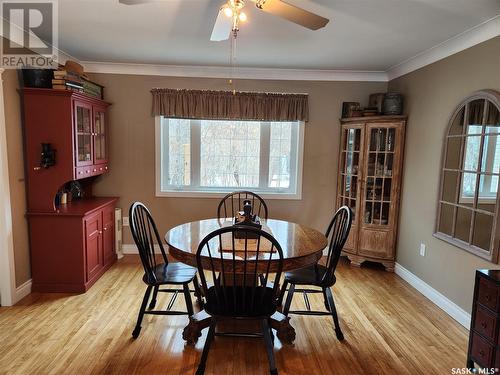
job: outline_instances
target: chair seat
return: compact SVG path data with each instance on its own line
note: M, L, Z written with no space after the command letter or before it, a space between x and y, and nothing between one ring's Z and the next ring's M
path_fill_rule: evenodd
M285 280L292 284L299 285L314 285L321 286L321 281L323 277L327 270L325 266L317 264L291 271L285 273ZM333 280L335 281L335 275Z
M276 310L276 296L273 292L273 289L268 287L243 287L239 286L235 287L230 286L221 288L223 292L219 297L219 302L217 299L215 286L211 286L208 290L206 298L205 310L211 315L219 316L238 317L260 317L271 316Z
M195 277L197 272L196 268L189 266L179 262L165 264L164 263L157 265L154 270L156 278L156 282L152 280L150 281L145 273L143 277L143 281L147 284L153 285L170 284L182 284L191 282Z

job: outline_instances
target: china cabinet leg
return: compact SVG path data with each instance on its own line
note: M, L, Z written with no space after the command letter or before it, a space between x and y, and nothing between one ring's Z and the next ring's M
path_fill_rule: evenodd
M361 267L361 265L363 262L364 261L356 257L348 256L348 258L350 261L350 265L356 267Z
M383 262L382 264L387 272L394 272L395 268L395 266L394 262Z

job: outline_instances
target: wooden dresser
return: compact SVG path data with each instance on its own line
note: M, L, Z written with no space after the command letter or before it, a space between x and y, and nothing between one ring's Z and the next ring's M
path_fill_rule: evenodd
M472 369L475 364L483 368L500 368L500 337L499 333L500 327L500 270L476 270L474 294L467 360L467 367Z
M109 173L108 158L108 144L107 109L109 103L80 93L62 90L26 88L22 90L24 114L24 143L28 217L30 240L31 267L34 292L56 292L79 293L87 291L116 260L114 240L114 215L117 197L95 197L91 190L96 178ZM65 203L59 197L75 180L80 184L84 196ZM55 161L49 165L41 161L42 144L49 144L55 151Z

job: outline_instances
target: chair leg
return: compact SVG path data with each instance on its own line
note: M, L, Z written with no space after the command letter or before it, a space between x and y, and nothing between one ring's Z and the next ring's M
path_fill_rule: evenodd
M195 295L200 309L202 310L204 308L203 297L202 289L200 287L197 276L195 276L193 280L194 287L195 291Z
M290 284L290 285L287 297L284 308L283 309L283 313L286 317L288 315L290 308L294 292L295 288L295 284Z
M278 300L278 306L281 306L283 301L284 296L286 292L286 290L288 286L288 281L286 280L285 279L281 288Z
M330 308L327 295L326 292L326 288L322 288L323 292L324 300L325 309L328 311L331 311Z
M212 342L214 338L216 325L216 320L212 319L204 346L201 358L195 375L203 375L205 371L206 363L208 355L209 350Z
M330 308L331 313L334 322L336 335L337 337L340 341L344 340L344 337L340 327L338 316L334 300L333 295L330 288L329 287L324 289L325 291Z
M137 321L135 328L131 336L135 339L139 336L141 329L141 325L149 298L151 291L153 287L149 284L144 295Z
M265 283L265 278L263 274L259 274L259 279L261 286L266 286Z
M270 335L273 345L274 345L275 340L275 336L273 332L272 328L269 324L269 331Z
M158 290L159 292L159 286L155 286L153 292L153 294L152 299L149 305L149 309L151 310L155 308L157 300Z
M271 375L277 375L278 373L276 367L274 355L274 350L273 352L274 347L272 339L271 340L270 327L267 318L262 321L263 331L263 335L267 353L269 362L270 372Z
M194 314L190 291L189 285L188 283L184 283L183 286L183 288L185 300L187 311L189 316L191 316Z

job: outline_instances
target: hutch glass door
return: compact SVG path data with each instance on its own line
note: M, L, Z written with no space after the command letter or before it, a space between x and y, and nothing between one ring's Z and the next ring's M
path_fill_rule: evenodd
M359 197L360 178L361 168L360 164L362 159L362 150L363 130L360 128L356 128L344 127L342 133L342 155L341 170L340 172L341 176L339 190L340 205L346 205L351 208L353 215L353 221L355 221L356 209L358 205Z
M391 205L393 198L393 180L395 176L395 154L397 138L396 128L379 124L375 127L369 126L367 129L368 133L367 140L368 144L365 177L366 184L364 192L362 215L363 226L371 225L382 226L387 226L391 224L393 219L391 209Z
M107 161L106 148L106 136L105 115L105 111L97 109L94 112L94 158L96 164L104 163Z
M76 148L77 150L76 161L77 166L93 165L92 154L92 135L91 106L84 103L75 102L74 107L74 111L76 131Z

